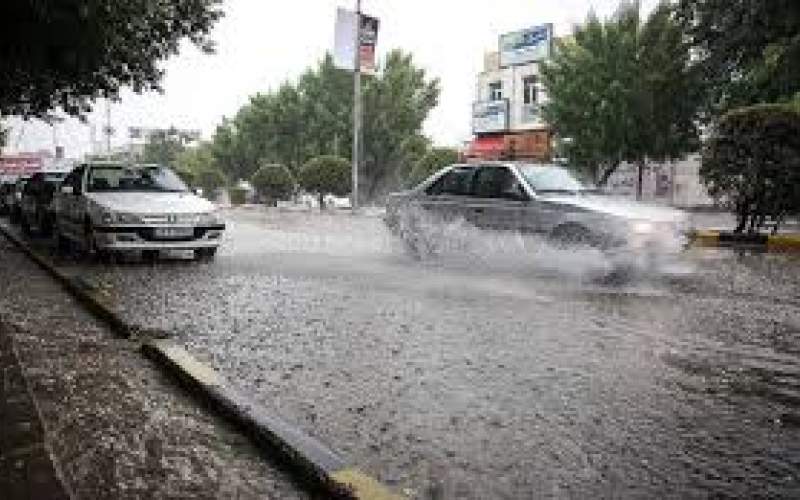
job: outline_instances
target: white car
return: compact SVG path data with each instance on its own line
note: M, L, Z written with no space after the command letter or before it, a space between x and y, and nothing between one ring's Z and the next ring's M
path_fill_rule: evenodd
M84 163L75 168L64 180L55 196L55 233L61 250L73 243L78 243L90 254L105 255L131 251L141 251L145 257L155 258L160 250L193 250L196 258L213 258L221 242L225 224L212 203L194 194L170 168L157 165L136 165L117 163Z

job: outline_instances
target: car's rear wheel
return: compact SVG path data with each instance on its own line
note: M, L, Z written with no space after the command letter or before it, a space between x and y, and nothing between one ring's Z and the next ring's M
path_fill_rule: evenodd
M217 248L202 248L194 250L194 255L196 260L213 260L217 252Z
M30 235L31 233L31 228L26 216L23 213L19 219L20 225L20 227L22 231L25 235Z
M60 255L64 255L68 253L71 249L71 244L68 238L66 238L58 227L54 229L56 249Z

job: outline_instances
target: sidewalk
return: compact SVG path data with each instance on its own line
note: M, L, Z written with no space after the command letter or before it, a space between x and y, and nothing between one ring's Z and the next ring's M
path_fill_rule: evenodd
M0 322L0 368L2 368L2 379L0 387L0 491L5 500L29 500L33 499L66 500L70 498L59 478L48 450L45 445L44 433L37 408L30 394L14 350L12 336L5 325Z
M13 500L66 499L76 500L184 498L203 499L301 499L309 497L286 471L273 464L242 435L220 418L212 416L195 398L186 393L138 353L137 345L120 339L88 313L51 278L0 235L0 340L0 362L4 369L0 452L0 498ZM9 350L9 337L13 340L13 351ZM59 488L58 477L65 488Z

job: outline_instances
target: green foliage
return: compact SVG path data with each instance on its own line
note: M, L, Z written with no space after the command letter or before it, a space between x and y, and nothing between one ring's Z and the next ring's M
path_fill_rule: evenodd
M246 191L244 188L238 187L233 187L228 190L230 201L233 206L245 204L246 200Z
M27 117L45 117L58 106L69 115L83 114L91 110L91 100L100 97L117 97L121 87L130 87L136 92L158 89L164 71L159 67L161 62L178 51L182 40L187 39L205 51L211 51L214 47L207 34L222 15L218 0L174 0L169 2L150 0L77 0L66 2L19 0L4 0L0 5L0 113L20 115Z
M224 187L228 182L223 172L219 169L212 165L200 169L194 172L194 185L203 189L204 196L210 199L213 199L213 194L220 188Z
M426 179L431 175L444 167L458 162L459 155L456 150L449 148L432 148L417 162L410 173L406 183L407 187L413 187Z
M278 164L265 164L260 167L252 177L251 182L256 191L270 203L279 200L284 200L291 196L295 189L295 181L290 171L285 166Z
M186 139L177 134L168 133L167 131L159 131L148 136L144 146L142 161L145 163L154 163L175 168L178 159L182 153L186 150Z
M298 173L298 179L301 187L307 191L318 194L321 202L323 196L330 193L339 196L344 196L350 192L351 184L351 169L350 162L344 158L328 155L323 155L312 159L302 166ZM321 209L324 204L320 203Z
M286 165L291 172L296 172L311 158L322 155L347 156L351 153L352 133L353 86L351 73L335 68L331 55L327 55L317 67L306 71L295 84L285 83L275 91L255 95L233 118L218 127L212 147L219 166L232 178L251 178L262 161ZM388 55L377 76L363 79L364 111L363 163L360 180L367 197L371 198L402 183L415 163L427 151L428 141L421 134L422 125L429 112L436 104L439 93L438 80L427 80L424 71L414 66L411 56L395 51Z
M732 111L722 117L715 132L704 148L700 174L711 195L726 200L738 216L737 231L758 229L767 216L779 221L788 213L800 213L800 111L793 107L784 105L758 105Z
M700 79L705 96L706 118L712 120L731 109L756 103L787 101L800 92L800 54L800 3L795 0L775 0L765 1L743 0L679 0L677 11L694 48L695 57L693 67Z
M576 27L572 37L558 43L553 59L542 66L542 78L550 99L543 109L544 117L553 127L558 136L569 139L561 142L561 148L571 163L582 169L600 184L604 184L622 161L643 164L647 158L660 161L678 158L697 147L697 130L694 123L696 98L692 76L689 70L689 51L682 39L682 32L667 4L661 4L643 24L640 19L638 3L623 3L613 18L602 22L592 13L584 25Z

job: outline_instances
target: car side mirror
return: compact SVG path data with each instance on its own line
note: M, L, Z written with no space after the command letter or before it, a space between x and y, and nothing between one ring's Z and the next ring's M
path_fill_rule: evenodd
M60 191L62 194L69 195L74 194L74 191L73 186L67 185L63 186L61 186Z

